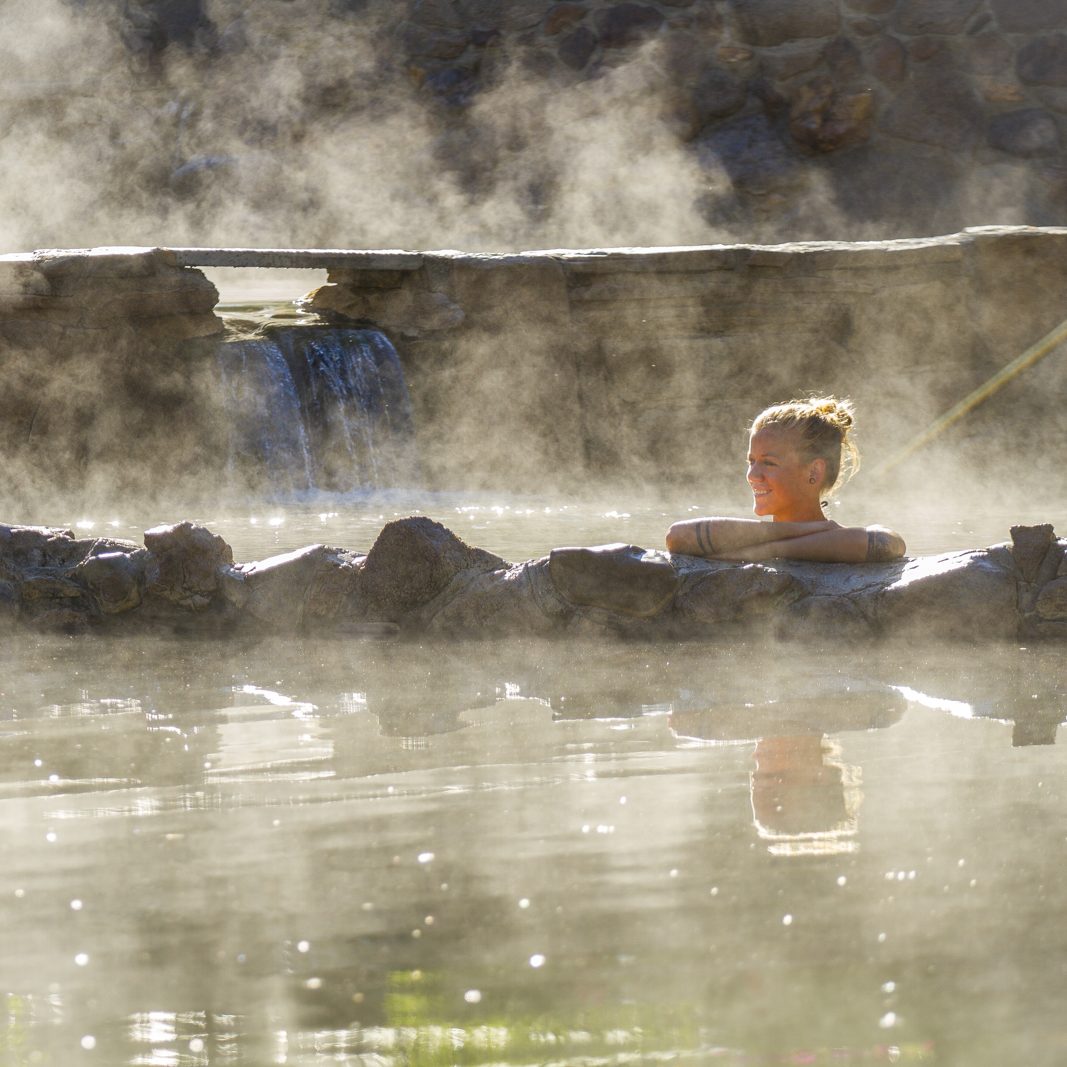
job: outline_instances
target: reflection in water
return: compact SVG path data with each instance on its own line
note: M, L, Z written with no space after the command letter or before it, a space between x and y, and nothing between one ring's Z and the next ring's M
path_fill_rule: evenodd
M755 746L755 768L751 775L751 795L753 815L760 838L769 842L769 851L776 855L798 855L843 853L855 850L858 810L862 799L859 768L848 766L839 760L840 746L818 734L761 738Z
M909 664L871 650L860 670L808 665L809 651L671 646L413 645L287 640L227 647L160 639L101 642L21 637L8 644L13 666L0 683L0 800L7 848L1 873L0 1064L91 1062L113 1064L646 1064L1063 1063L1067 1044L1058 1024L1067 938L1050 919L1067 907L1057 868L1065 838L1062 754L1056 745L1011 750L1013 732L1055 719L1065 687L1058 658L1041 650L993 649L979 663L931 653Z

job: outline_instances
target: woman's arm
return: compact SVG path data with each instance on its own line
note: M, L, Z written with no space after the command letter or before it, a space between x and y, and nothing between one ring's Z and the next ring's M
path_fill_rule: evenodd
M842 563L889 562L902 558L906 551L905 541L898 533L879 526L865 527L837 527L800 536L754 545L716 554L712 558L741 561L758 561L775 558Z
M757 519L711 518L680 521L672 525L666 534L666 545L669 552L699 556L728 558L722 555L748 547L782 541L839 528L834 522L818 521L800 523L778 522L764 522Z

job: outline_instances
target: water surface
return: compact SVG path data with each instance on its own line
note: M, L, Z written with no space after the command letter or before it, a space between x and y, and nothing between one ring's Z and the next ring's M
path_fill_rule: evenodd
M1066 714L1062 655L1054 649L1007 647L853 650L771 645L432 643L283 639L213 642L164 637L75 639L8 635L0 694L0 802L7 844L0 880L0 1064L426 1064L819 1063L1062 1064L1067 1052L1060 1007L1065 990L1064 761L1057 731ZM231 540L240 559L319 541L366 549L383 520L414 511L430 512L470 540L517 560L562 543L660 542L671 507L387 494L196 515ZM81 532L137 537L144 517L39 517L83 524ZM935 536L950 540L986 540L949 527Z

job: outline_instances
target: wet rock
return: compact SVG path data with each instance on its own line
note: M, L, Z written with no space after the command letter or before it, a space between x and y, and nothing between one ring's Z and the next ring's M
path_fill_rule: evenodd
M100 611L105 614L117 614L136 608L142 601L147 579L147 551L141 550L134 552L106 552L88 557L74 568L72 576L76 581L85 585L93 595Z
M596 35L586 27L582 26L561 38L557 52L560 61L573 70L580 70L584 69L595 52L598 43Z
M366 618L397 623L442 592L459 573L468 570L494 570L507 568L506 561L480 549L469 546L444 526L425 517L413 517L390 522L382 530L364 561L360 582L360 593Z
M1054 528L1050 523L1031 526L1016 525L1011 527L1012 553L1016 565L1024 581L1033 583L1037 578L1042 563L1054 540Z
M784 599L797 597L803 591L795 578L786 570L753 563L739 566L720 564L709 573L688 580L678 598L678 609L683 618L702 625L731 623L768 613Z
M873 96L869 91L851 94L839 94L829 78L819 77L798 89L790 110L789 127L791 136L799 143L816 152L829 152L863 142L870 137L873 112Z
M569 604L580 607L593 607L642 618L658 614L669 605L679 587L678 577L673 567L659 554L651 553L632 545L615 544L590 548L561 548L553 550L549 558L549 571L554 587Z
M898 578L873 598L872 612L875 623L886 634L919 640L939 639L972 640L979 634L988 639L1015 639L1020 621L1016 608L1016 580L1011 556L1007 549L987 549L908 561Z
M1067 22L1067 0L990 0L991 9L1002 33L1033 33L1061 29Z
M603 47L609 49L629 47L639 43L657 30L664 22L664 16L654 8L643 4L623 2L597 11L594 17L597 34Z
M1025 158L1057 154L1060 148L1060 137L1057 123L1049 113L1040 109L1028 108L1009 112L995 116L989 121L988 138L991 146L1001 151Z
M429 608L424 630L429 633L469 635L502 635L545 636L559 631L574 614L574 608L559 596L550 576L548 559L542 559L500 570L472 574L467 580L457 579Z
M1024 45L1019 51L1016 58L1016 72L1023 83L1030 85L1067 86L1067 35L1060 33L1040 37Z
M962 32L970 18L979 7L980 0L900 0L894 20L894 27L900 32L911 35L930 34L957 34Z
M1036 600L1035 609L1038 616L1043 620L1058 621L1067 620L1067 577L1059 577L1050 582L1043 587Z
M211 604L220 585L219 570L233 565L232 550L222 537L213 534L206 528L186 521L173 525L159 526L146 531L144 539L155 565L154 573L150 573L148 594L190 610L203 610Z
M338 619L357 599L358 578L364 558L322 545L313 545L235 569L237 580L224 585L224 595L250 619L270 630L295 630L328 623Z
M803 598L790 605L784 612L776 632L778 637L785 640L850 642L871 638L874 633L871 623L853 601L846 597L833 595L815 595Z
M803 38L830 37L839 30L840 18L836 4L831 0L730 0L744 40L748 43L759 46L775 46Z

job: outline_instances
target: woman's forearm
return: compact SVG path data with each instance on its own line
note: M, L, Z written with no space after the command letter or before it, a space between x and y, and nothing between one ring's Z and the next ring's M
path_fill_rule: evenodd
M776 558L784 558L809 561L849 563L888 562L901 558L907 550L903 540L897 533L881 527L836 527L825 530L777 541L773 541L715 554L712 558L735 561L754 562Z
M787 522L765 522L755 519L715 518L711 517L684 521L673 524L667 534L666 541L668 551L692 555L725 558L724 554L750 547L779 542L835 529L837 524L827 521L795 523Z

